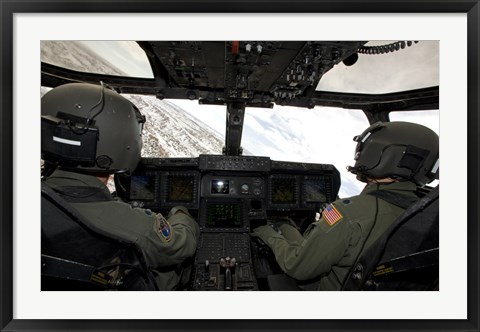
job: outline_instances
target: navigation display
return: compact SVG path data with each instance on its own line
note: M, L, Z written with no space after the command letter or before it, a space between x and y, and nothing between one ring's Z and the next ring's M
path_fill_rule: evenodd
M271 202L275 204L296 204L296 182L295 178L273 178L271 182Z
M185 175L169 175L167 179L168 185L166 201L170 203L189 203L193 202L194 198L194 188L195 180L193 176Z
M241 207L239 204L226 204L214 203L208 205L207 210L207 227L224 228L238 228L243 226L242 220Z
M319 202L323 203L327 202L327 198L325 194L326 190L325 181L326 180L322 177L318 178L306 179L304 181L304 199L306 203L315 202Z
M153 201L155 198L155 181L156 177L153 175L133 175L131 178L131 183L129 199L131 200L148 201Z

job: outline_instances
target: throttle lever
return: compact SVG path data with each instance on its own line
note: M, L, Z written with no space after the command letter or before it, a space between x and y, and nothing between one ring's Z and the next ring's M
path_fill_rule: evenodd
M220 266L225 269L225 280L224 289L227 290L232 290L233 288L232 270L234 270L236 263L236 259L234 258L227 257L225 258L221 258L220 261Z

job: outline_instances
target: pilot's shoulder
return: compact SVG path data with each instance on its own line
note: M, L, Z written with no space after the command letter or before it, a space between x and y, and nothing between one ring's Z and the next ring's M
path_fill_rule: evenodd
M349 220L358 218L360 213L361 214L367 210L372 206L371 195L359 195L353 196L351 197L338 199L333 202L324 209L322 214L325 218L325 215L334 214L342 217L340 218Z
M371 204L373 198L373 200L375 200L374 196L370 195L366 193L363 192L357 195L345 198L340 198L333 202L333 204L334 204L340 208L344 208L348 209L357 207L360 205L367 204Z

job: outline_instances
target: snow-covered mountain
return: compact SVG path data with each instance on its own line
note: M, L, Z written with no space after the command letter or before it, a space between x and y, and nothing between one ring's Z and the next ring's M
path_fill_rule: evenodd
M143 135L144 139L144 144L142 152L142 156L147 157L184 157L197 156L200 154L221 154L224 143L219 134L215 132L205 124L195 119L182 109L174 104L167 101L161 101L152 96L127 95L126 97L140 109L142 113L146 118Z
M143 135L144 139L142 157L195 157L201 154L221 154L224 141L220 134L199 120L194 118L181 108L170 102L159 100L152 96L124 95L135 104L146 118ZM109 74L126 75L122 71L79 42L69 41L42 41L41 48L41 60L45 62L75 70ZM42 88L42 95L49 89Z

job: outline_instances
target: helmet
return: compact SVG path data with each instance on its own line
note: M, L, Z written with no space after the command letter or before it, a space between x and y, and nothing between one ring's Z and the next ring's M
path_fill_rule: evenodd
M41 102L41 136L42 158L46 161L64 167L90 172L112 173L133 172L141 158L143 124L146 119L133 104L122 96L102 85L79 83L72 83L59 86L51 90L44 95Z
M407 180L414 181L417 185L422 186L438 178L439 162L439 138L437 134L428 128L418 124L406 122L377 122L369 127L360 135L353 137L357 144L354 157L356 161L354 166L348 166L347 170L357 175L358 180L365 182L369 179L392 178L403 181Z

